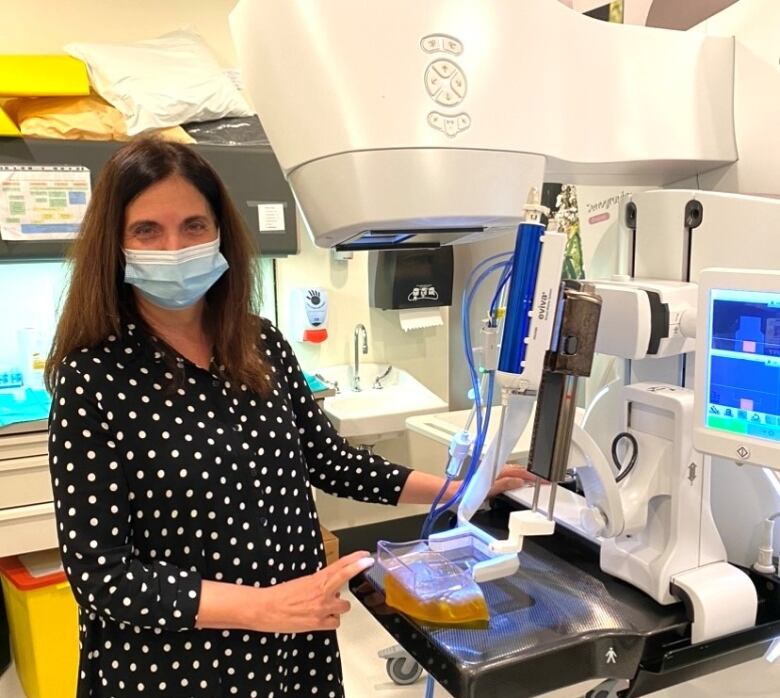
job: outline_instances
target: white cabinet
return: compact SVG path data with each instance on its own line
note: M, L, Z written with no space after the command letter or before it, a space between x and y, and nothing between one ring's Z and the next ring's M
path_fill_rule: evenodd
M48 464L47 435L45 431L0 436L0 557L57 547L53 499Z
M0 510L0 557L53 548L57 547L56 527L54 513L54 506L52 502L43 503Z
M26 506L46 502L51 502L53 498L47 454L0 460L0 511L10 508Z

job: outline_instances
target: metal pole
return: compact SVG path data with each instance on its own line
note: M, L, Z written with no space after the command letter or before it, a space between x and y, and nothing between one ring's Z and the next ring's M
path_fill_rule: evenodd
M548 504L548 509L547 516L548 520L553 521L553 516L556 498L558 483L553 481L551 484L550 494Z
M534 488L534 492L532 504L532 511L537 512L540 493L541 482L542 482L541 478L537 477L535 483Z

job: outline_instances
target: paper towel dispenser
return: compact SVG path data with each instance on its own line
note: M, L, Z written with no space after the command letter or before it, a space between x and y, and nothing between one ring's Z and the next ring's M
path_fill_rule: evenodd
M369 253L370 306L384 310L398 310L450 306L452 301L453 275L453 248L448 246L435 249L407 250L384 250Z

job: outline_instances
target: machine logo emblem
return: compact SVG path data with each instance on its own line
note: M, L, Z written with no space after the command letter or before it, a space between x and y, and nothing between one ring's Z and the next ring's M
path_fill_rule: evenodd
M457 38L444 34L432 34L421 38L420 47L426 53L433 54L440 53L449 55L436 57L427 67L424 74L424 85L429 96L440 108L454 108L464 100L467 94L467 80L462 68L449 56L459 56L463 51L463 45ZM427 115L427 124L451 138L468 129L471 124L471 117L465 112L451 113L434 110Z
M750 457L750 451L744 446L740 446L736 451L737 455L742 459L746 459Z
M416 302L424 300L438 300L439 298L438 292L432 284L421 284L414 287L409 294L407 298L408 302Z
M697 477L697 467L696 463L690 463L688 470L689 471L687 479L690 481L690 485L693 486L695 481Z
M443 107L452 107L462 102L466 94L466 79L458 65L448 59L439 59L430 64L426 70L425 79L426 88L431 98Z
M539 306L537 310L537 319L541 321L545 320L547 316L547 312L549 308L549 294L543 291L541 294Z
M457 56L463 52L463 45L457 38L444 34L432 34L422 38L420 43L422 50L428 53L442 52Z
M469 116L465 112L454 117L449 116L436 111L429 112L428 119L427 119L430 126L445 133L448 137L453 137L470 126L471 121Z

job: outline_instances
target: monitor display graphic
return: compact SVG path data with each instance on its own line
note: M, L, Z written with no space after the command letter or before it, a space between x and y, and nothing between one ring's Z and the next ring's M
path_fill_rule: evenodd
M710 318L707 342L707 394L705 423L708 428L754 438L780 442L780 293L711 289L710 294Z

